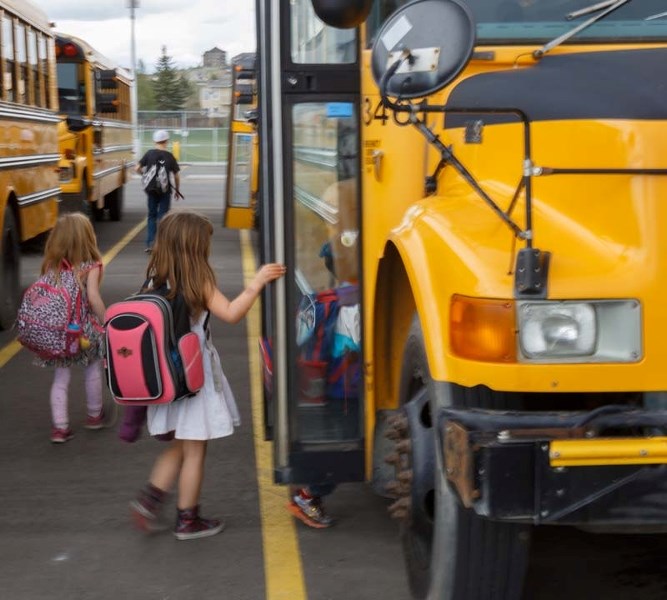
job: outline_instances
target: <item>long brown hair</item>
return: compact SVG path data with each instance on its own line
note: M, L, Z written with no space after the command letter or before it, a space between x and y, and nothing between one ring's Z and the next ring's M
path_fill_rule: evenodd
M74 269L86 262L99 262L101 257L93 227L88 217L79 212L61 214L49 235L45 245L43 262L41 268L41 275L50 270L59 273L63 265L63 261L67 261Z
M167 297L171 299L178 293L182 294L192 316L196 318L206 309L216 284L215 274L208 261L213 225L209 219L195 211L181 210L168 213L159 223L156 239L146 273L147 279L152 281L152 288L156 289L168 284L169 290Z

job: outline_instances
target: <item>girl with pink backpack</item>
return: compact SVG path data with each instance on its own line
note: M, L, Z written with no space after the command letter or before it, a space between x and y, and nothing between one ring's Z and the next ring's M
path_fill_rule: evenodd
M265 285L285 274L285 266L273 263L264 265L257 272L250 285L233 300L227 299L218 288L209 257L213 226L209 219L192 211L170 212L161 220L146 275L153 289L168 288L167 300L181 294L189 311L191 330L197 334L203 356L204 384L196 394L173 401L147 407L147 424L150 435L164 439L172 439L156 460L146 485L130 505L135 524L143 531L150 532L161 528L158 518L168 492L176 484L178 489L176 522L173 533L179 541L215 535L223 529L223 523L216 519L205 519L199 513L199 502L208 440L229 436L240 423L239 414L232 391L222 370L219 356L213 345L206 325L209 315L229 323L237 323L247 314ZM143 414L136 412L139 422Z

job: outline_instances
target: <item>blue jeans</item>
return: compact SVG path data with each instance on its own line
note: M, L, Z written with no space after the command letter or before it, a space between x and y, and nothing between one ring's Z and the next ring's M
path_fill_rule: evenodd
M147 231L146 248L152 248L156 234L158 223L169 210L171 201L171 190L165 193L150 192L147 196L148 215L147 224Z
M337 484L310 484L306 486L308 492L312 495L321 497L329 495L335 490Z

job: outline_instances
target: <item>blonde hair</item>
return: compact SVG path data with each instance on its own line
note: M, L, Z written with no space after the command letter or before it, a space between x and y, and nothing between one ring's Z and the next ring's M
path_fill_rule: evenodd
M86 262L99 262L101 257L93 227L88 217L79 212L65 214L59 217L54 227L51 231L46 241L41 269L41 275L50 270L61 272L63 261L67 261L74 269Z
M156 289L168 284L169 292L167 296L170 300L178 293L182 294L192 316L196 318L206 309L216 284L215 274L209 263L210 244L214 226L207 217L193 211L183 210L168 213L159 223L156 239L146 273L148 280L152 280L152 288Z

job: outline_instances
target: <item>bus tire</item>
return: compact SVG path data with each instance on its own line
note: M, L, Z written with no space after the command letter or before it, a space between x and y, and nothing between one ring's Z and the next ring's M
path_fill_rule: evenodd
M410 513L402 522L401 537L410 586L414 598L434 600L520 600L529 552L530 526L490 521L477 516L473 510L464 508L446 479L435 427L414 427L414 417L407 422L412 430L410 448L425 448L425 443L418 436L430 436L427 445L431 448L434 471L430 484L433 488L431 493L424 474L420 474L417 461L430 460L423 456L416 458L413 468ZM431 402L431 410L435 411L434 400L427 397L430 378L421 326L415 315L406 342L401 373L401 399L405 408L414 403ZM467 388L451 384L449 398L450 406L493 409L510 408L509 404L516 404L516 399L507 394L500 394L483 387ZM428 512L432 512L431 531L425 528ZM420 418L425 425L430 418Z
M81 187L80 198L81 211L93 222L96 220L97 215L96 208L94 203L90 201L89 196L89 189L87 183L85 179L83 179Z
M20 283L20 249L18 229L12 208L7 206L4 212L4 216L1 242L0 267L0 329L7 330L14 324L21 294Z
M122 216L124 197L124 186L120 186L106 196L105 201L106 208L109 210L109 217L111 221L117 222L121 220Z

